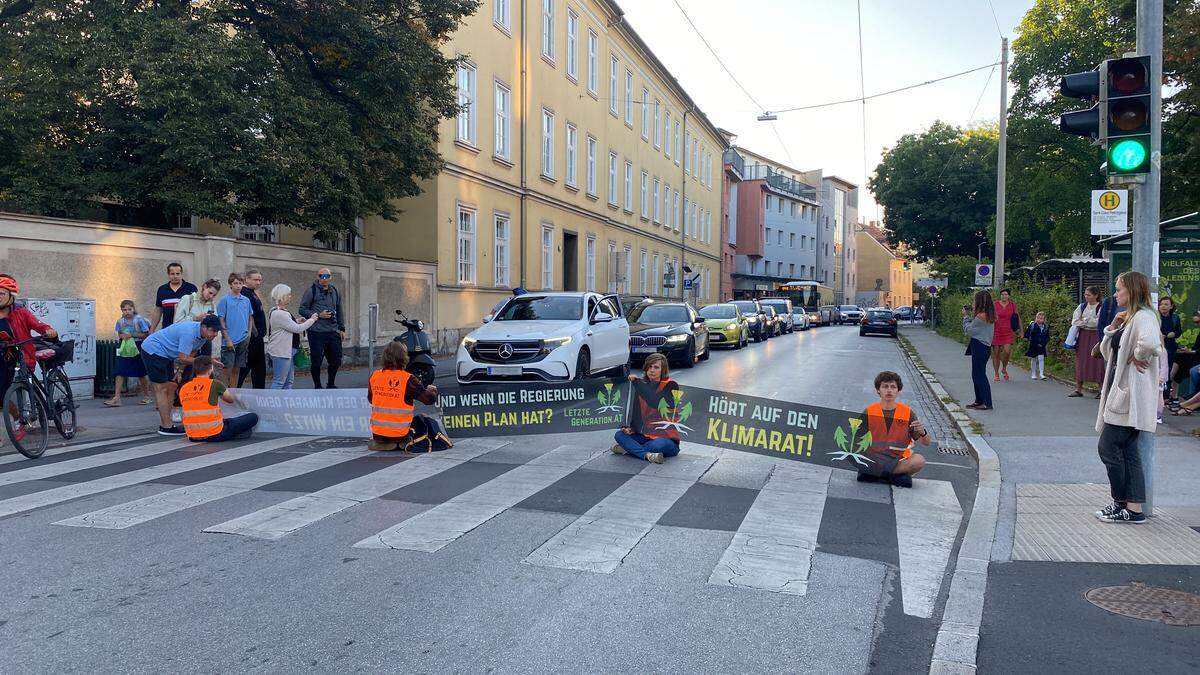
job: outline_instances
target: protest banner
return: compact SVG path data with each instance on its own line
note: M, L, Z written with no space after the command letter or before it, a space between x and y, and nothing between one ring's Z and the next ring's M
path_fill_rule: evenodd
M359 389L315 390L270 390L230 389L237 399L235 404L221 403L223 414L228 418L251 410L260 416L255 432L307 435L324 435L353 438L370 438L369 407L367 389Z

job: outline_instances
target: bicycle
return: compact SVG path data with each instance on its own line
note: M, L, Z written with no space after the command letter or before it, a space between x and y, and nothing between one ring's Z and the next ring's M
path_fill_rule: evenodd
M28 458L35 459L43 454L48 443L49 423L52 419L57 431L65 440L76 435L76 408L68 377L62 366L73 360L74 340L64 342L37 337L25 340L0 344L0 354L12 351L17 363L17 372L3 399L2 408L5 429L17 450ZM19 347L31 342L40 347L35 356L42 367L42 378L27 365Z

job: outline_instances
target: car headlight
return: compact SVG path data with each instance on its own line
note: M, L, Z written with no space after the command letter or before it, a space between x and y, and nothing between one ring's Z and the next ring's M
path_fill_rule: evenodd
M570 336L551 338L543 340L544 347L549 351L570 344L574 338Z
M756 316L752 316L747 319L748 323L757 323L758 319L758 317Z
M465 349L469 351L474 347L477 342L477 339L470 337L465 337L462 341L461 346Z
M676 344L684 342L690 337L686 334L681 334L677 335L672 335L667 337L667 342Z

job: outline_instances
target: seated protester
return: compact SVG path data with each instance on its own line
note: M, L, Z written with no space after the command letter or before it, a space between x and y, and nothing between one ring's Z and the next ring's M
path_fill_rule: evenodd
M176 392L183 375L182 368L193 363L194 357L203 345L211 341L221 331L221 321L215 316L206 316L200 321L180 321L153 333L142 342L141 357L153 388L160 417L160 425L158 431L160 435L185 435L185 429L174 424L171 415Z
M616 443L610 450L615 454L626 454L658 464L663 463L665 458L676 456L680 451L678 430L669 426L662 428L664 421L659 411L659 401L666 399L668 407L675 408L674 392L678 391L678 384L668 378L669 371L667 357L657 353L647 356L644 365L644 380L630 374L629 379L633 384L633 396L635 403L631 406L629 426L623 427L614 435Z
M372 434L368 449L381 451L392 450L407 450L411 440L414 421L424 422L423 416L414 415L415 401L430 405L436 402L438 393L436 387L423 385L420 380L405 370L409 361L408 351L404 343L393 341L383 351L381 368L371 374L368 389L368 400L371 404L370 422ZM430 450L436 449L431 442ZM429 425L425 423L424 428L429 429Z
M228 403L236 403L236 397L223 383L212 378L213 360L211 356L197 356L193 362L194 378L180 388L179 395L183 410L183 424L189 440L197 442L221 442L249 436L259 420L257 413L250 412L231 418L223 418L218 403L223 400Z
M875 377L874 384L881 401L869 405L864 412L871 438L868 458L872 461L870 467L860 467L858 479L865 482L883 479L899 487L912 487L912 477L926 466L923 455L912 453L912 442L919 441L924 445L930 444L929 435L910 407L896 400L904 387L900 377L896 372L882 371Z

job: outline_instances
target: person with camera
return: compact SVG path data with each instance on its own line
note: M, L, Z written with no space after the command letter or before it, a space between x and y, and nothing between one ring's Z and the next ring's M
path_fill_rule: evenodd
M336 389L336 375L343 358L342 343L346 335L342 299L338 290L332 283L332 275L329 268L323 267L318 272L316 282L304 293L299 309L300 314L305 320L315 315L318 319L307 332L311 356L311 374L315 389L323 389L320 374L323 363L328 362L328 375L324 388Z
M992 340L995 333L994 326L997 320L995 304L990 293L984 289L975 293L973 306L964 305L962 309L963 332L970 339L966 352L971 358L971 368L974 387L975 401L965 406L967 409L992 410L992 395L986 372L988 361L991 356Z

